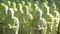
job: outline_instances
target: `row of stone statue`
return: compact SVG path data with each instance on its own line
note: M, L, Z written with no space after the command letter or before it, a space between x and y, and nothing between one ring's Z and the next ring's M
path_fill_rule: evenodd
M59 12L57 10L56 12L56 7L55 3L52 3L49 7L48 5L48 1L46 1L41 4L38 3L40 2L36 2L32 4L29 2L25 5L25 3L23 0L22 3L18 3L7 1L9 3L3 4L5 3L0 3L0 20L2 23L2 28L3 32L2 30L3 34L36 34L34 31L37 30L35 31L39 30L40 33L37 34L56 34L57 34L58 26L60 18L59 16Z

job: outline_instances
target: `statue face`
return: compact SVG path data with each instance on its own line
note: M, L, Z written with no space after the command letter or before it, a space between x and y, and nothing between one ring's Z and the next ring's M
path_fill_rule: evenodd
M37 16L38 20L40 18L40 14L38 12Z
M33 6L33 10L37 10L37 6L38 8L37 4L34 4Z
M27 10L26 6L22 8L24 9L23 10L24 14L27 14Z
M54 4L51 6L52 10L56 10L56 5Z
M13 16L12 15L10 10L8 8L8 15L7 13L8 17L9 17Z
M37 16L38 20L40 17L40 13L41 12L37 11Z

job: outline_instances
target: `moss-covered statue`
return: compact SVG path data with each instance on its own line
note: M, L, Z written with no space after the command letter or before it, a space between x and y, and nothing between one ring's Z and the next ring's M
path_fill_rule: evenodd
M6 6L6 16L4 21L3 22L3 31L4 33L2 34L18 34L19 26L19 22L18 18L14 16L14 10L11 8L9 8L7 9L8 6Z
M51 9L50 14L51 16L52 14L52 18L51 18L53 22L51 28L52 26L51 30L51 34L57 34L59 21L59 13L56 9L56 7L55 3L53 3L50 8Z
M14 10L12 8L7 9L10 10L8 11L9 12L9 16L11 16L11 18L13 22L13 24L11 24L11 22L10 23L8 23L9 28L12 29L12 31L14 32L13 34L18 34L18 31L19 31L19 21L18 18L14 16ZM10 11L10 12L9 11Z
M38 21L38 25L37 25L39 29L40 30L42 31L39 33L44 34L46 34L47 26L46 18L45 20L42 16L43 12L42 11L38 6L37 11L38 19L37 17Z
M5 20L7 16L7 12L8 6L3 3L0 3L0 21L2 22L1 25L2 23L1 29L2 27L1 31L2 30L1 34L5 34L6 34L6 30L7 26L6 28L7 24L6 26L7 22L5 22ZM2 9L3 9L3 10L2 11ZM3 32L4 32L5 33L3 33Z

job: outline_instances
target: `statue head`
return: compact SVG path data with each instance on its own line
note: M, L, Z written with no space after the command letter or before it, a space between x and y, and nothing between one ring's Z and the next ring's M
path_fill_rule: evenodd
M14 16L14 12L13 8L9 8L8 11L8 17L13 17Z
M52 10L56 10L56 5L54 4L56 3L52 4L51 8Z
M46 1L42 4L45 6L49 5L48 4L48 1Z
M19 4L19 9L22 10L22 4L19 3L18 6Z
M33 6L33 10L35 10L36 11L38 6L36 5L38 4L34 4Z
M22 0L22 5L25 6L25 2L23 1Z
M42 17L42 11L39 6L37 9L37 17L40 18Z
M31 7L31 3L29 1L28 4L27 4L30 9Z

